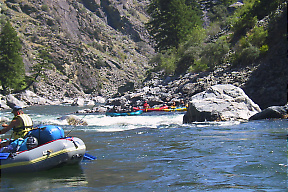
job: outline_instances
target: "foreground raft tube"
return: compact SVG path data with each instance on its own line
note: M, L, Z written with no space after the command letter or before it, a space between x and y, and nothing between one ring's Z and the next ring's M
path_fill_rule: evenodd
M29 172L41 171L46 170L67 164L77 164L82 160L86 150L86 146L82 140L76 137L68 137L70 138L65 138L52 141L45 144L37 147L33 149L14 153L9 155L8 159L2 159L0 167L2 173Z

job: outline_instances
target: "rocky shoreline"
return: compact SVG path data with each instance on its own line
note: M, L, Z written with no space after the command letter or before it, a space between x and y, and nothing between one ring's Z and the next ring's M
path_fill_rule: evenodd
M236 70L232 70L228 67L219 68L212 72L194 73L188 73L183 76L177 77L168 77L165 79L160 78L161 75L156 72L150 80L145 81L142 88L135 89L134 83L128 83L118 88L118 93L113 96L94 96L87 94L80 94L74 97L53 97L49 92L45 93L41 93L42 96L28 90L13 95L1 96L1 109L8 109L16 105L24 107L39 105L58 105L87 106L87 109L78 111L75 113L104 113L113 106L119 106L123 108L130 106L142 106L145 100L152 107L159 107L165 104L170 105L175 102L178 106L182 100L194 108L189 107L183 122L188 123L195 121L211 120L212 121L243 120L249 120L251 116L261 112L261 107L252 101L244 92L241 88L245 88L246 83L251 79L251 74L257 70L257 65ZM221 104L214 105L210 112L210 118L206 113L205 118L194 119L190 117L195 116L195 104L193 106L193 98L200 94L205 94L213 89L213 87L218 85L229 87L229 91L227 90L223 92L215 99L223 98L227 99L227 92L237 90L236 92L242 94L232 96L228 98L229 102L223 105L232 105L229 107L224 107L226 112L221 112ZM285 107L281 112L281 118L287 118L287 109L285 114ZM239 110L243 114L243 108L239 109L239 105L244 107L247 115L239 115ZM207 107L211 103L216 103L215 100L208 99ZM228 111L231 117L222 115ZM231 100L239 102L236 106ZM204 96L200 102L206 102ZM231 116L232 111L237 111ZM267 118L267 112L264 117ZM205 113L208 111L204 109ZM203 113L198 111L196 113Z
M16 104L25 107L37 105L75 105L79 106L90 105L95 105L95 103L110 105L122 105L129 104L135 106L142 105L145 100L150 104L150 106L160 105L166 102L168 105L174 102L178 103L181 99L189 103L190 98L194 95L205 90L213 85L222 84L231 84L241 88L248 80L250 75L256 67L245 68L237 71L231 71L227 66L217 69L213 72L189 73L179 77L175 77L171 76L164 79L161 77L161 73L153 73L151 79L145 81L142 88L136 89L133 83L127 83L118 88L118 92L113 95L95 96L91 94L85 94L80 91L76 92L71 89L74 87L64 86L64 82L59 82L52 87L46 87L46 89L38 89L34 87L39 87L41 82L35 82L33 85L31 90L26 90L20 93L7 95L7 96L0 95L1 99L0 109L7 109L14 106ZM67 92L74 93L66 95L64 94L54 94L60 92L64 93Z

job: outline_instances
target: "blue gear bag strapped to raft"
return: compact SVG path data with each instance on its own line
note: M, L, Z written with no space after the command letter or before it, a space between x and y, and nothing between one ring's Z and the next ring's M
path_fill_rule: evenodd
M60 139L65 137L64 132L64 131L61 127L54 125L42 125L38 127L36 128L38 129L34 129L30 131L27 135L30 135L36 138L37 138L38 142L39 146L40 145L44 144L50 141Z

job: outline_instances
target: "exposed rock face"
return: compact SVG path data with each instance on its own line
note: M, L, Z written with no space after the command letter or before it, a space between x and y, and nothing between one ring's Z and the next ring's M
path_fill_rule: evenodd
M148 0L135 1L127 0L83 0L79 1L73 0L27 0L23 1L17 0L0 1L1 16L7 16L18 33L22 43L23 53L23 58L27 75L31 73L30 69L41 59L38 51L42 49L47 49L49 53L49 63L55 69L46 71L46 77L39 80L35 83L32 91L41 96L46 95L59 98L64 96L75 97L85 94L106 95L115 94L118 87L123 85L128 81L139 83L144 75L149 66L147 56L155 52L148 43L148 34L143 24L150 18L146 13L145 8L149 2ZM60 83L64 86L60 92L58 88ZM62 90L67 88L69 89L67 92ZM50 81L55 78L58 81Z
M273 106L269 107L258 113L249 118L249 120L254 120L269 119L278 118L276 119L284 118L288 118L288 104L284 105L286 106Z
M23 57L27 76L31 73L30 69L41 59L38 54L40 49L48 49L49 55L53 69L45 71L45 78L39 78L30 89L40 97L33 96L29 94L18 99L25 101L27 105L39 105L63 102L72 103L74 99L89 94L93 97L101 95L107 98L117 95L124 95L126 99L115 102L115 104L127 103L129 99L130 104L140 105L144 100L148 100L150 105L160 105L164 102L174 101L180 99L189 100L192 96L205 90L211 86L219 84L232 84L243 89L248 96L263 109L270 106L285 105L287 101L286 92L286 86L288 70L286 52L286 37L278 34L286 34L287 14L283 14L283 19L276 25L271 28L273 33L269 42L269 50L265 59L258 64L234 69L228 66L222 66L211 72L189 73L179 77L169 77L165 79L156 77L144 82L142 91L128 95L124 93L142 88L142 81L145 77L147 70L151 67L147 60L155 53L148 43L149 36L143 24L150 19L145 10L151 0L27 0L8 0L0 2L1 16L7 16L18 33L23 46ZM1 108L7 108L6 99L1 99ZM102 97L100 103L105 103Z
M253 115L261 111L258 105L253 102L244 92L241 88L236 87L232 85L215 85L202 92L195 95L191 98L187 112L183 118L183 123L191 123L196 121L200 122L207 121L218 121L241 120L247 120Z

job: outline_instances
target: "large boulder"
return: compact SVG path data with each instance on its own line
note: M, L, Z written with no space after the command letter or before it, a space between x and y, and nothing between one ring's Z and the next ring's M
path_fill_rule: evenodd
M133 92L135 90L134 85L134 83L132 82L127 82L125 85L118 87L118 91L121 95L125 93L125 92L129 92L129 91Z
M80 97L77 98L73 101L72 106L84 106L85 101L84 98Z
M6 99L0 95L0 99L1 97L0 102L0 110L3 109L9 109L10 108L7 104Z
M261 111L260 107L251 100L244 92L241 88L228 84L223 85L215 85L202 92L194 95L191 99L186 113L183 118L183 123L187 123L209 121L224 121L247 120L253 115Z
M28 105L24 102L17 99L14 95L10 94L6 96L6 102L9 107L12 108L16 105L19 106L23 107L23 108L27 106Z
M95 96L97 97L93 97L92 100L96 103L102 103L102 104L106 102L106 99L105 98L100 96Z
M123 105L127 104L131 102L129 101L123 96L120 97L114 98L112 98L108 99L106 103L106 105L110 105L121 106L125 106Z
M50 100L43 97L37 95L33 92L28 90L24 90L26 91L22 92L19 94L17 96L20 101L24 101L27 105L51 105L56 104Z
M79 126L80 125L88 125L88 123L82 119L78 119L80 118L74 115L65 115L59 118L56 119L62 120L66 120L69 125Z
M255 120L268 119L279 118L279 119L283 118L287 118L288 116L288 104L284 105L286 106L272 106L267 108L260 112L255 114L248 119L251 120Z

